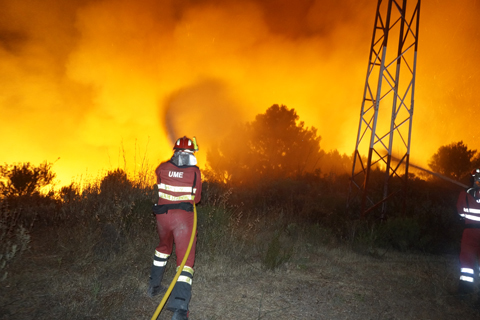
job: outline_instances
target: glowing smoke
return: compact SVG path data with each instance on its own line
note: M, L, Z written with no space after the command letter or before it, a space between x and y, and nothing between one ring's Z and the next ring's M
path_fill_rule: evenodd
M236 121L249 121L275 103L294 108L306 125L317 127L325 150L335 149L349 154L353 152L375 11L376 1L367 0L233 1L199 0L101 1L78 0L72 1L46 0L0 1L0 115L0 145L3 162L29 161L34 163L61 158L54 167L64 182L88 169L92 172L123 164L121 144L125 149L128 165L136 165L132 159L136 149L142 155L144 150L152 163L171 156L171 135L197 135L202 151ZM476 66L479 54L478 20L479 6L474 0L466 0L459 3L424 1L422 5L418 69L412 150L412 159L422 165L442 145L461 140L476 149L476 127L468 125L477 114L478 104L476 100L480 68Z

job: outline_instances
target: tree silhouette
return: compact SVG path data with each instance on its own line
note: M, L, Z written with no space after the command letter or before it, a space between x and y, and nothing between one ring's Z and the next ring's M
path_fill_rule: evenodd
M307 172L312 172L317 168L319 159L324 155L320 148L321 137L317 135L317 129L305 127L303 122L299 122L299 117L294 109L289 109L285 106L276 104L268 108L264 114L258 114L253 122L237 126L221 141L207 152L207 166L208 176L216 180L238 184L254 183L262 179L274 179L297 176Z
M319 166L321 169L322 176L323 175L335 174L333 175L347 174L351 173L353 163L352 160L354 158L345 154L340 154L338 150L335 149L328 152L326 152L319 162Z
M28 162L21 164L15 164L11 165L7 164L0 166L0 192L3 197L10 197L29 196L40 192L43 187L50 185L53 181L56 175L51 171L52 163L44 162L37 167Z
M126 172L122 169L118 168L112 171L108 171L106 175L102 179L100 185L100 190L102 194L112 195L117 193L126 192L130 191L134 184L128 179Z
M475 157L477 150L471 150L461 141L452 144L441 146L438 150L432 157L428 163L429 167L434 171L452 179L460 180L470 173L473 168L479 165L478 161L478 157Z

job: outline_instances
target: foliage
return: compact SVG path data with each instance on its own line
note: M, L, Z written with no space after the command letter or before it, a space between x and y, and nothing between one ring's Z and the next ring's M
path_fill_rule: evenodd
M128 179L127 174L124 170L118 168L108 172L102 179L100 183L100 192L110 195L115 193L124 191L128 192L133 186L133 182Z
M0 166L0 192L3 197L7 197L28 196L36 193L40 193L41 189L51 184L56 176L51 170L53 164L45 162L36 167L29 162L21 164L15 164L11 165L7 164Z
M53 189L47 187L53 187L54 180L56 175L52 170L52 163L45 162L37 166L28 163L5 164L0 167L0 199L10 210L15 211L17 215L18 223L28 229L32 228L35 222L47 223L56 212L56 207L57 203Z
M273 105L263 114L257 115L254 121L243 126L237 126L216 146L207 152L207 165L208 171L206 176L218 181L224 181L234 185L251 184L266 179L270 180L301 175L307 172L314 172L323 153L320 148L321 137L317 136L317 129L305 127L304 122L298 122L299 117L294 109L289 109L285 106Z
M353 163L352 159L354 158L348 156L345 154L340 154L336 149L325 153L324 156L320 159L318 168L320 168L321 172L324 176L333 174L335 175L339 175L347 173L351 173Z
M460 142L452 143L448 145L441 146L435 154L431 158L428 164L430 168L434 171L452 179L459 180L463 179L472 169L480 164L477 158L475 156L478 151L469 149L461 140Z
M82 192L84 199L79 199L80 203L85 203L87 207L85 211L91 213L97 221L103 224L108 224L115 228L115 233L121 234L131 232L136 229L136 224L147 224L151 217L151 206L155 202L154 197L155 191L152 185L146 189L128 178L127 173L121 169L116 169L107 172L98 184L92 184Z
M1 201L0 206L0 277L0 281L6 280L8 273L6 270L8 265L13 259L17 258L29 247L30 239L30 235L26 228L21 224L19 222L19 214L18 212L7 207L5 202Z
M265 268L269 270L274 270L284 263L289 261L293 254L293 246L286 247L280 240L280 233L276 232L268 243L266 252L262 262Z
M385 246L389 246L401 251L405 251L421 247L422 240L421 233L421 227L417 219L413 218L392 218L394 219L389 219L380 225L377 232L378 236L376 240L378 245Z
M338 243L364 243L371 247L387 247L403 251L420 250L428 252L454 252L460 235L455 219L454 204L459 190L435 181L423 180L413 176L410 182L406 216L402 216L402 201L396 200L389 202L387 221L379 224L376 216L369 216L361 223L357 223L346 209L349 175L332 173L321 175L317 171L300 175L259 180L256 185L236 184L214 181L204 181L202 202L197 208L199 216L198 248L212 260L220 255L234 253L238 258L260 263L265 268L273 270L285 265L290 259L298 243L304 241L307 246ZM119 168L108 172L96 180L81 184L73 183L60 189L51 202L37 199L30 208L15 207L17 221L21 221L24 215L32 211L40 219L48 217L51 226L63 226L67 229L78 227L91 231L93 256L102 259L112 259L134 239L146 232L152 233L155 240L155 222L150 206L158 199L154 185L145 186ZM384 176L380 171L370 178L382 186ZM19 234L29 234L18 229Z

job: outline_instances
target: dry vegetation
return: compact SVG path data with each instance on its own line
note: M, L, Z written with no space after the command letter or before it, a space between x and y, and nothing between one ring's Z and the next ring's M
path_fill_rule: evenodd
M237 319L479 319L480 311L473 296L460 299L455 292L458 275L456 244L444 251L430 250L433 235L424 236L422 229L413 235L399 232L394 240L394 225L383 229L363 226L344 217L340 220L338 208L345 206L340 191L345 181L329 182L330 189L314 190L312 194L323 194L309 205L304 197L302 207L285 197L283 203L274 198L265 200L255 210L241 193L213 185L205 184L205 197L198 209L199 235L190 320ZM53 200L37 199L25 207L2 204L2 253L11 252L5 240L28 244L26 251L18 252L5 263L1 270L4 275L0 297L0 319L150 319L162 297L150 299L146 294L150 266L157 238L150 208L156 193L148 183L128 180L120 171L111 172L100 181L84 184L82 190L76 183L64 189ZM174 276L173 256L170 261L164 284ZM315 221L312 209L322 207L322 218ZM170 319L171 313L164 310L158 319ZM417 226L406 218L408 231ZM274 189L281 195L283 186L277 185ZM418 204L423 213L429 204ZM22 235L20 226L25 226L28 232ZM293 184L285 182L290 190ZM439 210L430 203L433 211Z

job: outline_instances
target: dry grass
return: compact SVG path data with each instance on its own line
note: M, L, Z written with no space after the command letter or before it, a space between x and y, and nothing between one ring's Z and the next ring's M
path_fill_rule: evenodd
M308 219L291 220L298 215L299 202L277 208L278 199L268 199L276 206L257 205L253 211L244 206L227 204L232 190L216 190L214 186L206 186L203 206L199 206L199 233L190 320L283 319L479 319L480 311L473 298L462 300L455 295L458 276L457 256L385 251L375 246L372 235L346 238L324 225L307 223ZM145 181L141 184L129 181L119 170L110 173L107 178L83 186L73 185L63 190L57 204L49 202L43 208L29 206L29 216L40 217L28 232L29 248L9 261L2 270L8 272L8 277L0 283L0 320L77 319L151 319L162 297L150 298L146 295L149 273L157 238L153 216L148 211L157 194ZM312 191L312 200L304 199L303 211L323 207L323 212L313 211L304 217L323 215L330 217L330 226L347 226L347 231L355 235L359 229L339 215L334 205L344 206L344 202L333 189L330 193ZM173 278L175 263L172 254L164 280L165 286ZM171 312L161 311L159 319L170 319ZM49 211L52 207L59 208L55 213ZM10 209L1 208L7 215Z
M270 229L241 236L227 235L229 240L217 245L215 253L206 249L209 243L199 240L190 319L394 319L478 319L480 312L471 301L460 301L454 294L457 278L457 256L388 252L372 256L367 252L355 251L335 241L328 241L317 232L309 232L297 226L289 226L299 231L281 235L280 242L293 246L292 257L273 271L266 269L263 262L269 238L273 237ZM0 319L150 319L162 297L151 299L146 296L149 268L157 238L153 227L127 234L120 234L113 225L107 224L88 230L86 226L66 227L45 227L32 233L30 249L8 266L9 276L2 284L0 299ZM173 277L173 263L169 263L164 284ZM160 314L159 319L170 319L171 313L165 310Z

